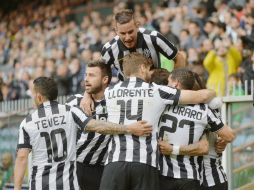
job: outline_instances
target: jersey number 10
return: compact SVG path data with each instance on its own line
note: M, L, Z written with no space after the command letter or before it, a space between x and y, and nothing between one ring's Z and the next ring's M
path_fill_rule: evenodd
M67 155L67 144L66 133L64 129L60 128L53 130L50 133L50 134L46 132L42 132L41 131L40 136L45 138L46 146L47 147L48 161L50 163L52 163L52 157L55 162L60 162L66 159ZM61 135L63 151L63 155L61 156L58 155L58 148L56 136L58 134L60 134Z

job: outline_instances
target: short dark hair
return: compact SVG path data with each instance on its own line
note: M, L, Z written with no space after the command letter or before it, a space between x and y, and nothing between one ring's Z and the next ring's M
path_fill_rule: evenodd
M56 100L58 95L58 88L56 83L53 78L47 77L37 77L33 82L35 91L38 92L48 100L53 101L51 100Z
M170 75L171 79L176 80L178 80L180 83L182 87L182 89L188 90L192 90L194 86L195 82L195 78L193 72L188 69L184 68L179 68L181 69L174 69L171 73Z
M154 70L154 71L151 76L151 82L153 82L159 85L168 85L168 78L170 74L171 73L167 70L163 68L157 68L155 69Z
M195 79L195 83L193 89L194 90L196 90L205 89L206 87L204 83L200 77L197 73L193 72L194 77Z
M134 14L132 10L130 9L123 9L125 10L120 10L120 11L116 13L114 17L116 22L120 24L125 24L129 22L134 19Z
M226 24L224 22L220 22L220 20L217 24L217 28L218 27L221 29L225 32L226 30Z
M105 60L101 59L100 60L92 61L88 63L87 67L99 67L101 70L102 75L104 76L108 76L108 84L110 84L112 77L112 72L110 64L106 64Z

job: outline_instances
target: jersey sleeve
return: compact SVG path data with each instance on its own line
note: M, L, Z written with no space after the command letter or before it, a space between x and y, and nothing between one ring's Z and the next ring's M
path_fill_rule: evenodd
M83 97L81 94L77 94L70 96L67 100L65 104L72 107L73 106L79 106L81 101Z
M176 46L166 39L163 35L158 32L156 34L156 43L158 47L160 53L164 55L166 58L170 59L174 59L176 56L178 52L178 50Z
M101 52L102 56L102 59L105 60L106 64L113 65L114 63L114 58L112 50L112 45L110 45L110 42L107 42L103 47Z
M208 120L208 124L209 124L211 128L210 129L211 132L215 132L221 129L224 125L224 124L221 119L217 112L208 107L208 112L207 116Z
M26 129L26 124L25 119L21 124L19 130L19 137L18 142L17 149L23 148L27 148L32 149L32 146L30 140L30 136L27 130Z
M157 90L159 95L159 97L164 104L169 105L177 105L179 101L180 94L180 90L179 90L175 88L167 87L169 86L155 85L157 86Z
M78 126L82 131L86 126L88 122L92 119L94 118L90 117L86 116L86 115L79 107L73 106L75 107L71 107L70 112L71 110L72 117L74 121Z

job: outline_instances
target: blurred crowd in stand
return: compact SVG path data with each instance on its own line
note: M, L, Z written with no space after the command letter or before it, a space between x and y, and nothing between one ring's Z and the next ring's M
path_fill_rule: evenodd
M248 87L250 92L250 80L254 78L254 33L254 0L174 0L162 1L158 4L153 4L149 2L115 1L110 15L105 15L95 10L88 10L80 23L74 21L73 16L75 7L69 6L68 1L52 1L42 4L35 1L21 5L16 9L8 13L1 12L0 31L0 101L12 100L31 97L31 93L29 89L30 84L33 79L40 76L53 76L57 82L59 89L59 95L68 95L83 92L83 82L86 65L90 60L100 59L100 52L104 44L115 36L113 28L112 16L118 9L129 8L134 10L137 18L143 27L160 32L186 54L187 66L202 77L208 88L215 89L218 96L224 96L226 92L233 93L230 84L226 86L226 82L237 83L245 80L249 81ZM80 6L86 6L82 0ZM115 76L117 75L116 70L112 69Z

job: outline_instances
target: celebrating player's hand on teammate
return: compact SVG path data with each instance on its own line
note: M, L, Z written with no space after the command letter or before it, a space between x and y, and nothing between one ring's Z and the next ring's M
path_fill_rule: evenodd
M139 136L150 136L152 132L152 125L148 124L147 121L142 120L140 121L139 121L135 123L131 124L127 126L128 130L128 132L134 135Z
M168 143L168 142L161 139L159 139L158 142L159 147L160 151L163 155L171 155L171 154L173 150L173 146Z
M87 116L91 116L93 111L94 111L94 103L92 98L91 95L87 94L89 93L84 93L84 97L82 100L81 99L80 106Z
M215 150L217 153L221 153L225 150L226 146L228 143L221 138L219 136L217 140L215 143Z

